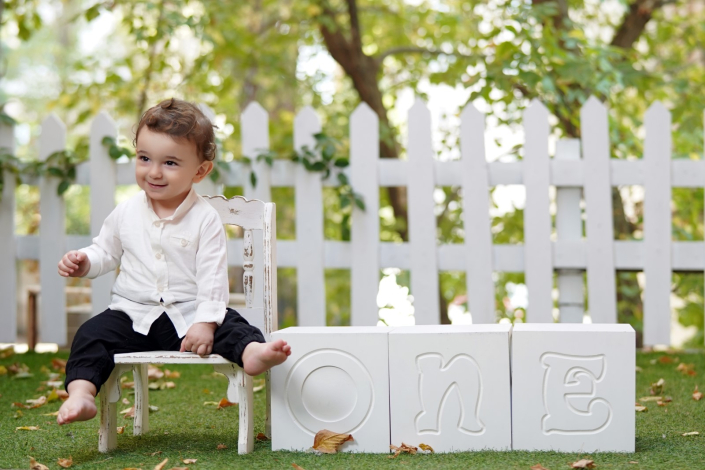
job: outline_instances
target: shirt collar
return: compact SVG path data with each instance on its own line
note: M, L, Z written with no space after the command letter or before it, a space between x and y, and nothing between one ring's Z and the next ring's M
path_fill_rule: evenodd
M172 215L164 218L163 219L158 216L153 209L152 201L143 190L143 194L145 207L153 220L177 220L185 215L198 198L198 195L193 187L192 188L182 203L180 204Z

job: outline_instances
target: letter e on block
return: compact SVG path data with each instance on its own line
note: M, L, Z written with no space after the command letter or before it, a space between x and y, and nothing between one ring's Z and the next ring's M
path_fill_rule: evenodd
M511 446L510 386L509 355L510 325L443 325L439 326L420 326L396 328L389 335L391 434L392 443L399 446L401 442L416 446L422 443L430 445L437 452L451 452L487 449L508 450Z
M635 420L633 403L635 398L635 332L630 325L604 324L521 324L514 327L512 337L512 408L513 448L517 450L548 450L568 452L635 452Z
M294 327L272 332L272 339L283 339L292 347L292 354L285 362L271 370L272 450L304 451L312 447L315 434L324 429L338 433L352 434L354 440L345 444L338 450L345 452L388 453L390 442L389 419L388 334L391 328L375 327Z

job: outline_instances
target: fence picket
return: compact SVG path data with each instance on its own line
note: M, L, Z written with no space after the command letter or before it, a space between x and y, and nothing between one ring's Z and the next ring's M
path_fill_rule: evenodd
M524 162L524 182L526 189L526 205L524 210L525 280L528 291L528 303L527 320L536 323L553 323L552 311L553 307L552 293L553 283L552 251L551 246L551 218L549 210L549 186L550 182L549 169L548 138L549 134L548 111L544 105L534 99L531 104L524 112L523 119L526 136Z
M252 159L252 169L257 177L256 186L252 185L248 173L244 187L244 195L249 199L257 199L268 202L272 200L271 196L270 167L264 162L255 161L256 154L269 149L268 113L256 102L251 102L241 115L242 154ZM255 307L261 307L263 303L263 292L264 286L262 282L255 282L253 292L254 303ZM264 264L258 261L255 265L255 280L264 280ZM255 257L261 257L263 253L262 241L261 237L255 237Z
M380 238L379 221L379 187L377 167L379 156L379 127L377 114L363 101L350 116L350 180L352 188L364 198L365 210L361 210L353 205L351 229L351 249L354 254L351 259L351 326L375 326L379 317L378 313L377 298L380 274L379 245Z
M15 229L15 176L8 171L4 171L2 176L4 184L0 197L0 266L4 267L0 272L0 297L5 305L10 307L0 309L0 324L4 326L0 330L0 342L15 342L17 334L17 269ZM15 152L14 126L0 123L0 151L14 156Z
M489 177L484 144L485 118L472 104L468 104L461 114L460 144L461 148L463 208L466 258L466 280L468 296L468 304L473 323L492 323L496 322L495 313L494 283L492 276L492 242L489 212Z
M249 199L258 199L264 201L271 201L271 174L270 167L263 161L256 161L255 159L258 154L269 150L269 130L268 115L265 109L258 102L251 102L241 115L242 154L252 160L252 169L256 176L256 185L253 187L247 174L247 184L245 184L245 196Z
M582 192L580 187L563 187L556 190L556 215L555 219L557 240L567 242L582 242L582 216L580 206ZM582 323L584 311L583 270L574 269L559 269L557 274L559 321L563 323ZM580 160L580 141L576 139L562 139L557 142L555 161Z
M439 299L439 282L437 256L436 225L434 210L434 194L435 186L433 149L432 145L430 112L423 100L417 98L408 115L408 142L407 149L409 165L408 172L408 212L411 276L411 293L413 297L415 324L420 325L432 325L440 323Z
M39 338L44 342L58 343L61 347L67 344L67 327L65 279L58 275L56 265L65 252L66 225L65 220L65 206L63 197L57 197L57 189L60 182L57 177L41 177L40 185L40 226L39 230L40 248L40 257L39 274L41 289L39 316ZM46 160L52 153L64 150L66 145L66 128L56 115L52 114L42 122L39 146L39 160Z
M296 172L295 201L296 210L297 290L297 318L299 326L321 326L326 324L324 268L323 219L323 207L321 173L309 171L301 165L297 165ZM311 107L306 107L296 115L294 126L294 147L299 151L306 145L312 152L315 146L314 134L320 132L321 126L319 118Z
M595 98L591 96L581 110L581 128L585 178L584 189L587 216L586 225L586 253L589 314L593 323L617 323L616 300L616 285L612 201L608 120L606 107Z
M90 161L90 189L91 211L91 236L96 237L99 233L105 219L115 207L115 193L117 178L116 163L108 156L108 151L102 143L103 138L107 136L117 139L117 127L114 121L106 112L101 111L91 124L89 149ZM93 315L97 315L106 309L110 302L110 294L115 278L115 273L109 273L91 281Z
M644 290L644 345L670 344L670 324L671 312L670 307L671 275L671 190L670 181L671 159L671 115L660 102L655 102L648 110L645 117L646 137L644 147L644 271L646 282Z

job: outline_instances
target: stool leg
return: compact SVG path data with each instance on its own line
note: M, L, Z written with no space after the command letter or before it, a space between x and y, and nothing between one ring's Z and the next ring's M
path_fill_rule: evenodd
M148 364L135 364L133 367L133 372L135 387L135 400L134 404L135 408L133 432L134 435L140 435L149 431L149 399L148 376Z
M214 369L228 378L228 400L234 403L237 399L239 410L238 454L245 454L253 451L254 447L254 427L253 398L253 382L251 377L235 364L220 364L214 365Z
M116 435L117 419L116 403L120 394L118 381L121 374L120 366L116 366L108 379L102 386L99 393L100 403L100 419L99 442L99 452L105 453L116 448L117 444L117 433ZM118 397L114 397L115 393Z
M254 411L253 388L253 382L252 377L245 373L243 369L239 369L238 392L240 398L239 405L239 423L238 454L244 454L252 452L254 448Z
M265 435L270 438L272 437L271 426L271 371L267 371L265 374L265 382L266 404L265 432Z

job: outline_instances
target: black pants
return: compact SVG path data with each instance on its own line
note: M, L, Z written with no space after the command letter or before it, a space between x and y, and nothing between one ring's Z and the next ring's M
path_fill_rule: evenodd
M72 380L81 379L92 382L98 391L107 380L115 367L113 354L159 350L180 351L181 340L169 318L165 312L151 325L149 333L144 335L134 331L132 321L124 312L108 309L81 325L73 341L66 369L65 388ZM264 343L264 338L259 329L251 325L234 310L228 308L223 324L215 330L214 337L213 353L218 354L242 367L242 354L246 346L253 341Z

